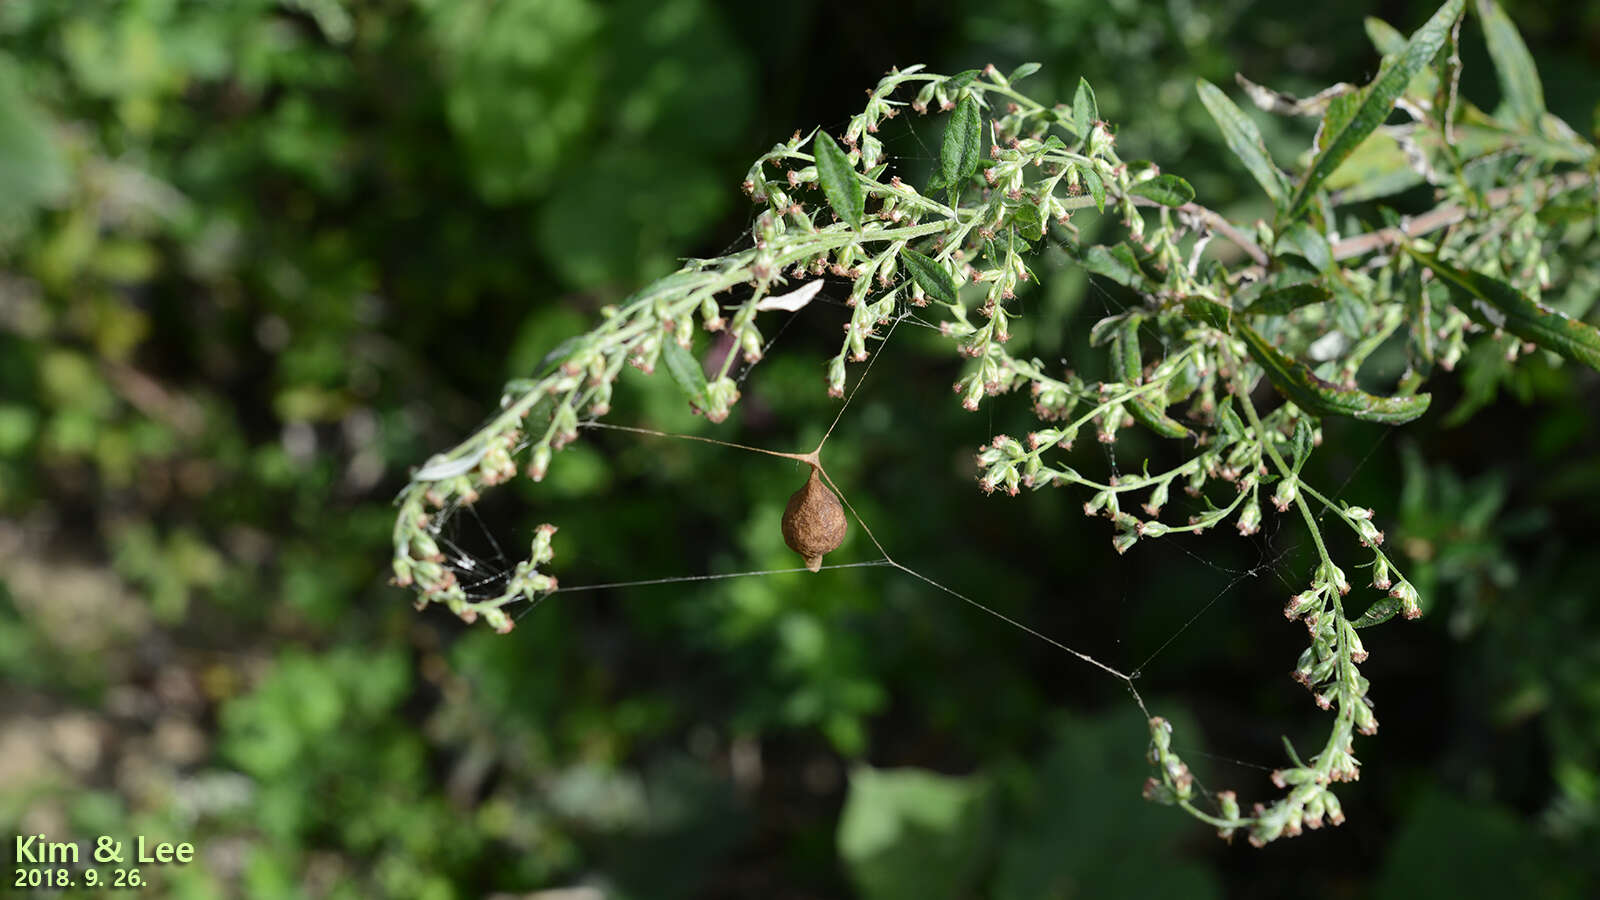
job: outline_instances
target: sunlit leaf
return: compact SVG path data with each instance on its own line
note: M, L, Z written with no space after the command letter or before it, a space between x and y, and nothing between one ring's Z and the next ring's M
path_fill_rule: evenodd
M1545 111L1545 102L1542 86L1533 58L1514 25L1500 5L1492 0L1477 0L1476 7L1484 28L1487 47L1495 68L1503 98L1518 123L1531 130L1537 131Z
M1402 53L1381 70L1376 79L1359 94L1359 103L1347 112L1337 103L1330 105L1319 145L1322 149L1306 173L1289 205L1289 216L1295 217L1302 213L1324 181L1386 118L1414 75L1428 65L1442 46L1463 8L1464 0L1449 0L1410 39Z
M1384 20L1370 16L1365 18L1363 23L1365 32L1379 54L1383 56L1395 55L1403 51L1405 46L1405 37L1400 31Z
M662 342L661 357L671 377L691 403L699 408L705 408L707 384L701 364L690 351L682 346L669 335Z
M1383 132L1374 132L1356 148L1340 167L1325 180L1324 187L1330 191L1337 191L1340 204L1356 203L1392 195L1411 188L1423 182L1424 177L1413 168L1404 150L1395 138Z
M1200 99L1218 126L1230 151L1239 159L1276 205L1281 205L1289 193L1288 181L1272 160L1254 121L1250 119L1217 87L1204 79L1199 79L1197 83Z
M1020 65L1010 73L1007 79L1008 83L1013 83L1038 72L1041 68L1041 64L1036 62L1028 62Z

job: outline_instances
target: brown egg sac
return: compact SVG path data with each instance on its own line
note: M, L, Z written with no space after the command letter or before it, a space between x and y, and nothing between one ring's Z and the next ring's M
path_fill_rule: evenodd
M838 548L843 541L847 530L847 520L839 499L819 480L817 468L813 468L808 481L790 497L782 519L782 532L786 544L805 559L806 567L814 573L820 569L824 555Z

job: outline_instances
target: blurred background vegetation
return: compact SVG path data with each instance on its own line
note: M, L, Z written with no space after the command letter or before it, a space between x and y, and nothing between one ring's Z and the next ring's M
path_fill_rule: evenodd
M1194 97L1195 76L1230 85L1233 71L1292 92L1370 77L1378 61L1350 4L1089 0L757 4L730 0L9 0L0 6L0 684L0 830L72 839L113 832L195 843L197 862L155 873L161 897L471 897L581 886L604 898L1591 896L1600 879L1600 402L1596 375L1532 360L1508 377L1487 358L1435 381L1435 413L1402 431L1332 422L1312 480L1376 510L1430 607L1427 619L1376 629L1367 640L1382 732L1357 744L1368 778L1342 792L1350 824L1253 851L1140 798L1145 726L1116 681L898 572L871 568L554 595L503 638L429 610L386 584L392 499L408 468L467 433L512 378L646 280L744 238L751 209L737 189L751 158L798 127L839 126L888 66L924 62L941 70L1042 61L1028 89L1059 101L1086 75L1129 157L1148 157L1191 179L1204 203L1246 220L1265 211ZM948 392L960 362L933 338L901 329L829 443L829 469L897 559L1140 677L1206 787L1265 797L1281 739L1316 735L1324 720L1287 676L1299 647L1277 610L1308 570L1301 531L1269 521L1260 536L1142 542L1121 559L1068 493L985 499L975 488L970 450L996 432L1027 428L1023 398L964 414ZM677 441L588 433L537 486L520 481L463 518L455 541L495 565L497 541L520 552L538 521L559 523L556 570L565 585L795 566L776 523L803 473L792 464ZM820 365L845 315L815 304L788 327L719 436L777 448L810 447L833 416ZM1508 3L1539 60L1551 110L1587 132L1600 94L1600 6ZM1046 260L1023 322L1038 355L1093 367L1084 332L1112 299L1073 268ZM632 378L611 421L703 431L666 379ZM1497 90L1474 22L1466 24L1464 91L1489 107ZM911 173L928 164L939 126L915 121L885 140ZM1294 159L1310 129L1262 119L1278 159ZM1391 1L1367 10L1409 32L1432 6ZM1563 301L1581 313L1600 295L1593 273L1570 284ZM858 532L829 563L877 556Z

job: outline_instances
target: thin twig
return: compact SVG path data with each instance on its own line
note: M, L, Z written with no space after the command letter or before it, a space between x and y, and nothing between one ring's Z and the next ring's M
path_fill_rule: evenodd
M1408 220L1400 227L1392 227L1341 240L1332 245L1333 259L1345 260L1400 243L1405 239L1419 237L1464 221L1472 211L1462 204L1451 204L1436 208L1426 213ZM1593 173L1579 171L1549 178L1533 187L1547 196L1595 183L1596 177ZM1484 195L1484 206L1491 208L1503 206L1517 195L1527 190L1529 186L1513 185L1493 190Z

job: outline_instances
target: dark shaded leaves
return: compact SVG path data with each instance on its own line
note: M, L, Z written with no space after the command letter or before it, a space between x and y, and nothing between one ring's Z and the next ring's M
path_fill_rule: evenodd
M1455 267L1431 255L1413 249L1408 251L1413 257L1433 271L1436 277L1450 288L1453 302L1475 320L1491 327L1501 328L1517 337L1595 369L1600 369L1600 330L1533 301L1508 284L1489 276Z
M902 251L901 256L914 281L926 295L937 301L953 305L958 302L958 287L947 271L933 259L919 252L908 248Z
M1332 295L1326 288L1310 283L1301 283L1267 291L1242 310L1244 314L1278 316L1285 315L1299 308L1328 300Z
M1239 323L1234 332L1243 338L1252 357L1262 368L1275 388L1298 407L1314 416L1338 415L1385 424L1401 424L1414 420L1426 411L1431 401L1431 395L1419 394L1410 396L1380 397L1352 388L1341 387L1318 377L1307 367L1284 354L1248 325Z

